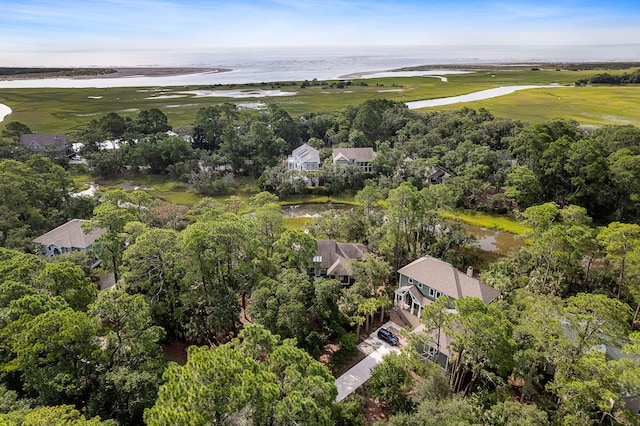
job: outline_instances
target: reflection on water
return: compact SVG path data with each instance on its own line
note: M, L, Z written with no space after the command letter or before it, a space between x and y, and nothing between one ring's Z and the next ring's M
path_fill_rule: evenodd
M298 218L303 217L314 218L319 217L321 213L332 209L336 210L345 211L352 209L353 206L344 204L334 203L328 203L324 204L305 204L282 206L283 218L287 219L290 218Z
M487 251L498 252L504 254L508 253L513 248L524 246L525 244L524 240L518 238L513 234L495 229L490 229L476 226L464 223L460 223L466 230L477 238L476 244L483 250Z

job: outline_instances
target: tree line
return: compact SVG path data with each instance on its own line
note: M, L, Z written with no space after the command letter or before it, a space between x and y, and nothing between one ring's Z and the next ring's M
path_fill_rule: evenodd
M585 79L581 79L576 81L576 85L602 84L613 85L636 84L640 83L640 69L639 69L630 73L625 72L620 75L613 75L606 73L597 74L589 78Z

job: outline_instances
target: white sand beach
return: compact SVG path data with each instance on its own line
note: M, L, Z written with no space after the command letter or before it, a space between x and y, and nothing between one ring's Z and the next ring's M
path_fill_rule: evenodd
M406 105L411 109L415 109L438 106L477 101L482 100L489 99L513 93L517 91L530 89L551 88L566 87L568 86L552 85L542 85L538 86L534 85L526 85L524 86L506 86L484 90L463 95L441 98L424 100L418 101L406 102Z
M0 122L2 122L6 116L12 113L12 111L10 107L4 104L0 104Z

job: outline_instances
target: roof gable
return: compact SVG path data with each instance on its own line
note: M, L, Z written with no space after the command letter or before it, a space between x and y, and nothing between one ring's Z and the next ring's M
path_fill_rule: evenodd
M362 244L350 243L340 243L333 240L318 240L318 250L315 258L321 258L322 268L327 270L327 275L344 276L348 276L352 275L351 265L350 264L351 260L363 260L367 250L366 246Z
M59 134L41 134L35 133L33 134L23 134L20 138L20 144L26 148L31 150L58 149L63 150L70 146L70 144L65 135Z
M500 294L498 290L484 284L477 279L466 275L448 263L430 256L420 258L397 271L407 277L424 284L454 299L459 299L465 297L475 297L480 299L487 304L495 300Z
M298 163L320 163L319 151L305 143L299 147L292 151L291 157L295 159Z
M365 148L337 148L333 149L333 161L336 162L344 158L348 161L353 161L359 163L367 162L371 162L375 157L375 153L372 147L367 147Z
M87 233L82 228L82 224L88 222L87 220L77 219L72 220L48 232L33 240L34 243L46 246L54 245L58 247L70 248L85 249L91 246L97 238L107 231L99 227Z

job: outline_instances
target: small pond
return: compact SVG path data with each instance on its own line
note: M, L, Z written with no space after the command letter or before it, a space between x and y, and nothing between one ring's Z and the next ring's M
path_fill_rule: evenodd
M354 207L348 204L332 203L318 203L314 204L309 204L287 205L282 207L283 214L283 218L287 219L290 218L299 218L303 217L312 218L318 217L321 213L330 210L335 210L346 211L350 210Z
M483 250L502 254L506 254L513 248L525 245L524 240L519 239L513 234L495 229L490 229L476 226L460 222L460 223L466 230L477 238L477 245ZM282 207L283 215L285 219L306 217L307 218L313 218L318 217L320 213L333 209L343 211L349 211L355 207L346 204L332 203L326 203L324 204L308 204L290 205Z
M477 238L477 245L483 250L493 252L498 252L502 254L507 254L511 249L525 245L525 241L517 238L514 234L494 229L490 229L476 226L460 222L460 223L466 230Z

